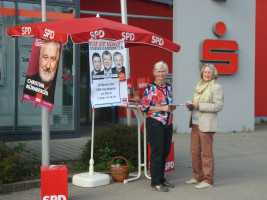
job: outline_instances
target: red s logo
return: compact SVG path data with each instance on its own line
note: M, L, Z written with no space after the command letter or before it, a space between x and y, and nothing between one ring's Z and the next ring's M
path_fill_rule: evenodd
M238 70L238 55L239 54L235 53L238 49L238 43L234 41L218 40L210 40L208 39L201 42L200 60L205 63L209 62L213 63L217 70L219 74L233 74L237 72Z

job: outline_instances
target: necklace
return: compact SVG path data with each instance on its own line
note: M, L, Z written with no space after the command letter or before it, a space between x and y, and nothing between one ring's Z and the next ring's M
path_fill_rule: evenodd
M166 83L164 82L160 84L155 81L154 82L155 84L161 87L165 87Z

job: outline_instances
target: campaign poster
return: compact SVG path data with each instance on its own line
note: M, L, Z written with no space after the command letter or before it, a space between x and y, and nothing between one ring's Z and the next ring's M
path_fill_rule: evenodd
M109 41L111 40L89 40L89 59L91 94L91 103L92 107L106 107L115 106L126 105L128 101L127 87L126 74L126 60L124 59L126 54L124 40Z
M58 41L47 40L35 37L33 43L29 63L26 76L23 93L22 100L25 100L40 106L48 108L51 112L54 106L54 97L56 85L56 81L61 51L61 45Z

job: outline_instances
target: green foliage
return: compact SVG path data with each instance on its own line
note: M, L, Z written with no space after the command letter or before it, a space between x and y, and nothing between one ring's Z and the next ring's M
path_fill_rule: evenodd
M2 141L0 141L0 184L13 182L40 177L40 164L36 163L37 157L37 156L31 153L27 150L26 145L25 143L20 143L11 147L9 147ZM28 154L27 158L23 159L22 158L20 154L23 154L21 153L26 153Z
M111 160L116 156L123 156L128 161L129 165L129 169L132 170L137 169L138 159L138 131L136 126L129 126L121 124L117 124L101 130L95 133L94 142L94 151L93 155L94 159L94 167L95 171L100 171L109 170ZM78 164L80 170L88 170L89 166L89 161L91 157L91 141L90 139L83 148L82 152L81 159ZM121 159L121 165L126 163ZM116 161L116 163L120 162L120 161Z

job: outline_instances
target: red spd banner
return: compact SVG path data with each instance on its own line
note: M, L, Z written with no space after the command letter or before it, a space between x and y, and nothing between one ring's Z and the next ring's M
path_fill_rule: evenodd
M169 171L174 170L175 166L174 153L174 142L172 142L171 146L171 150L166 162L165 168L165 172ZM148 170L150 170L150 156L151 152L150 145L148 142Z
M137 78L136 80L137 84L136 89L139 90L145 89L149 84L150 80L150 78L148 77L144 77L146 78Z
M132 89L133 87L133 78L132 77L128 79L127 80L127 89Z
M142 98L143 96L143 94L146 88L149 84L150 82L150 78L148 77L144 77L146 78L136 78L136 90L139 91L139 98Z

